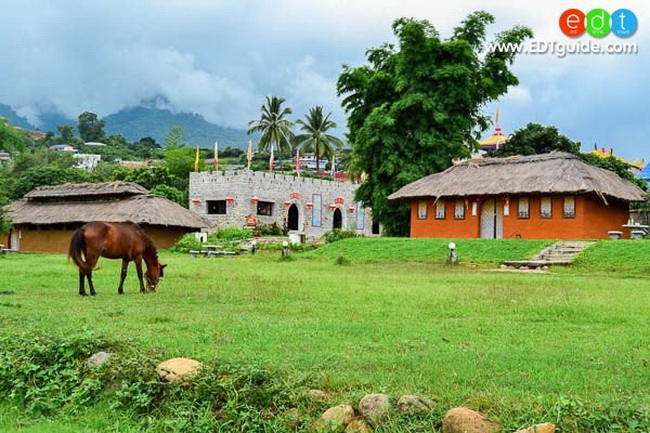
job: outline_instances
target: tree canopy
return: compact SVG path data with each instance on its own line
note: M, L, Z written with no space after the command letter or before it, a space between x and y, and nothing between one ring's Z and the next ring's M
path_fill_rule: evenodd
M278 151L286 153L290 153L292 149L293 132L292 131L293 123L285 117L293 113L291 108L282 106L286 99L275 96L266 96L266 103L261 108L261 112L260 119L249 122L248 134L255 132L261 133L258 150L262 152L270 150L273 145L277 146Z
M526 127L516 130L508 139L504 146L494 151L488 152L488 156L504 157L518 155L530 155L546 153L553 151L561 151L571 153L576 155L580 154L580 144L559 133L558 129L554 126L545 126L535 123L528 123Z
M103 140L105 135L104 130L105 122L99 118L95 113L89 112L84 112L78 116L78 122L77 126L81 139L85 142L98 142Z
M408 206L387 201L387 196L401 187L426 175L446 169L451 165L452 159L469 156L481 132L488 128L488 118L482 114L482 107L505 93L509 86L518 84L518 80L508 67L514 60L515 53L511 51L482 52L487 25L494 21L494 17L487 12L476 12L471 14L455 29L451 38L444 40L429 22L403 18L396 20L392 26L399 45L387 44L367 51L368 65L356 67L344 66L337 84L338 94L344 97L343 105L348 115L349 141L352 147L355 171L367 173L367 181L358 188L357 198L372 207L375 219L382 223L387 233L395 235L408 234ZM527 27L515 27L496 35L496 42L518 43L533 35Z
M336 123L330 120L331 112L324 116L322 106L314 106L305 117L305 121L299 119L296 123L304 133L295 136L295 144L300 147L305 151L314 151L316 160L316 170L319 171L320 156L325 156L332 158L335 153L335 148L340 150L343 146L343 142L338 138L328 133L328 131L337 127Z

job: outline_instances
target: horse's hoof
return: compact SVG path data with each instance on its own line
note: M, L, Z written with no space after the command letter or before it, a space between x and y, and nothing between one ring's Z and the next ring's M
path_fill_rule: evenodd
M85 293L79 293L79 296L87 297L88 295Z

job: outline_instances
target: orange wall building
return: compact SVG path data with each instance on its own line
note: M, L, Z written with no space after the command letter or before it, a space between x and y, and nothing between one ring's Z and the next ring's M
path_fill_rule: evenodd
M589 239L608 238L608 231L622 231L627 235L623 227L629 220L629 202L642 199L643 193L639 188L610 171L590 166L577 157L563 152L523 157L499 158L486 158L464 161L443 172L428 176L404 187L389 197L411 202L411 237L561 239Z

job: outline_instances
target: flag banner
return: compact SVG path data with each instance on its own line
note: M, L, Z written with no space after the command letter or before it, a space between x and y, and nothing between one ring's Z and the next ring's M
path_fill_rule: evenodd
M336 162L335 155L332 159L331 166L331 177L335 177L336 169Z
M273 172L274 160L274 147L272 143L271 146L271 153L269 163L269 169L272 173Z
M249 171L251 168L251 164L253 155L252 148L252 142L250 139L249 141L247 153L247 157L248 169Z
M296 156L295 167L296 173L300 175L301 171L300 150L299 152L298 148L296 151Z
M197 145L196 152L194 168L194 172L198 172L199 170L199 160L200 156L199 152L199 148Z
M218 143L219 142L215 141L214 148L214 158L213 163L214 161L215 170L217 170L219 169L218 152Z

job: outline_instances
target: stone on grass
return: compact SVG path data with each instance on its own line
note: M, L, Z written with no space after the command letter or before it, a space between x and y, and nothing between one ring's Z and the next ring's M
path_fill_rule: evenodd
M192 359L179 357L170 359L161 363L156 367L156 371L160 377L168 381L176 381L189 379L201 369L202 365L200 362Z
M554 433L555 431L555 425L550 423L542 423L544 424L539 424L529 427L525 429L519 430L515 433Z
M327 409L314 424L314 430L321 432L343 432L348 425L355 419L354 409L349 404L343 404Z
M388 416L391 410L390 397L386 394L368 394L361 399L359 403L359 413L374 426L376 426L384 419Z
M480 413L467 408L460 407L449 410L443 419L443 424L442 433L493 433L501 430L501 426L499 424L486 420L484 416Z
M96 368L100 367L109 361L113 354L107 352L101 351L94 354L87 360L86 365L90 368Z
M401 415L423 415L431 412L432 404L429 400L417 395L405 395L400 397L397 403L397 408Z
M325 391L317 389L311 389L308 391L308 395L313 399L318 400L326 400L330 398L330 394Z
M372 429L370 425L362 419L358 418L349 423L344 433L371 433Z

